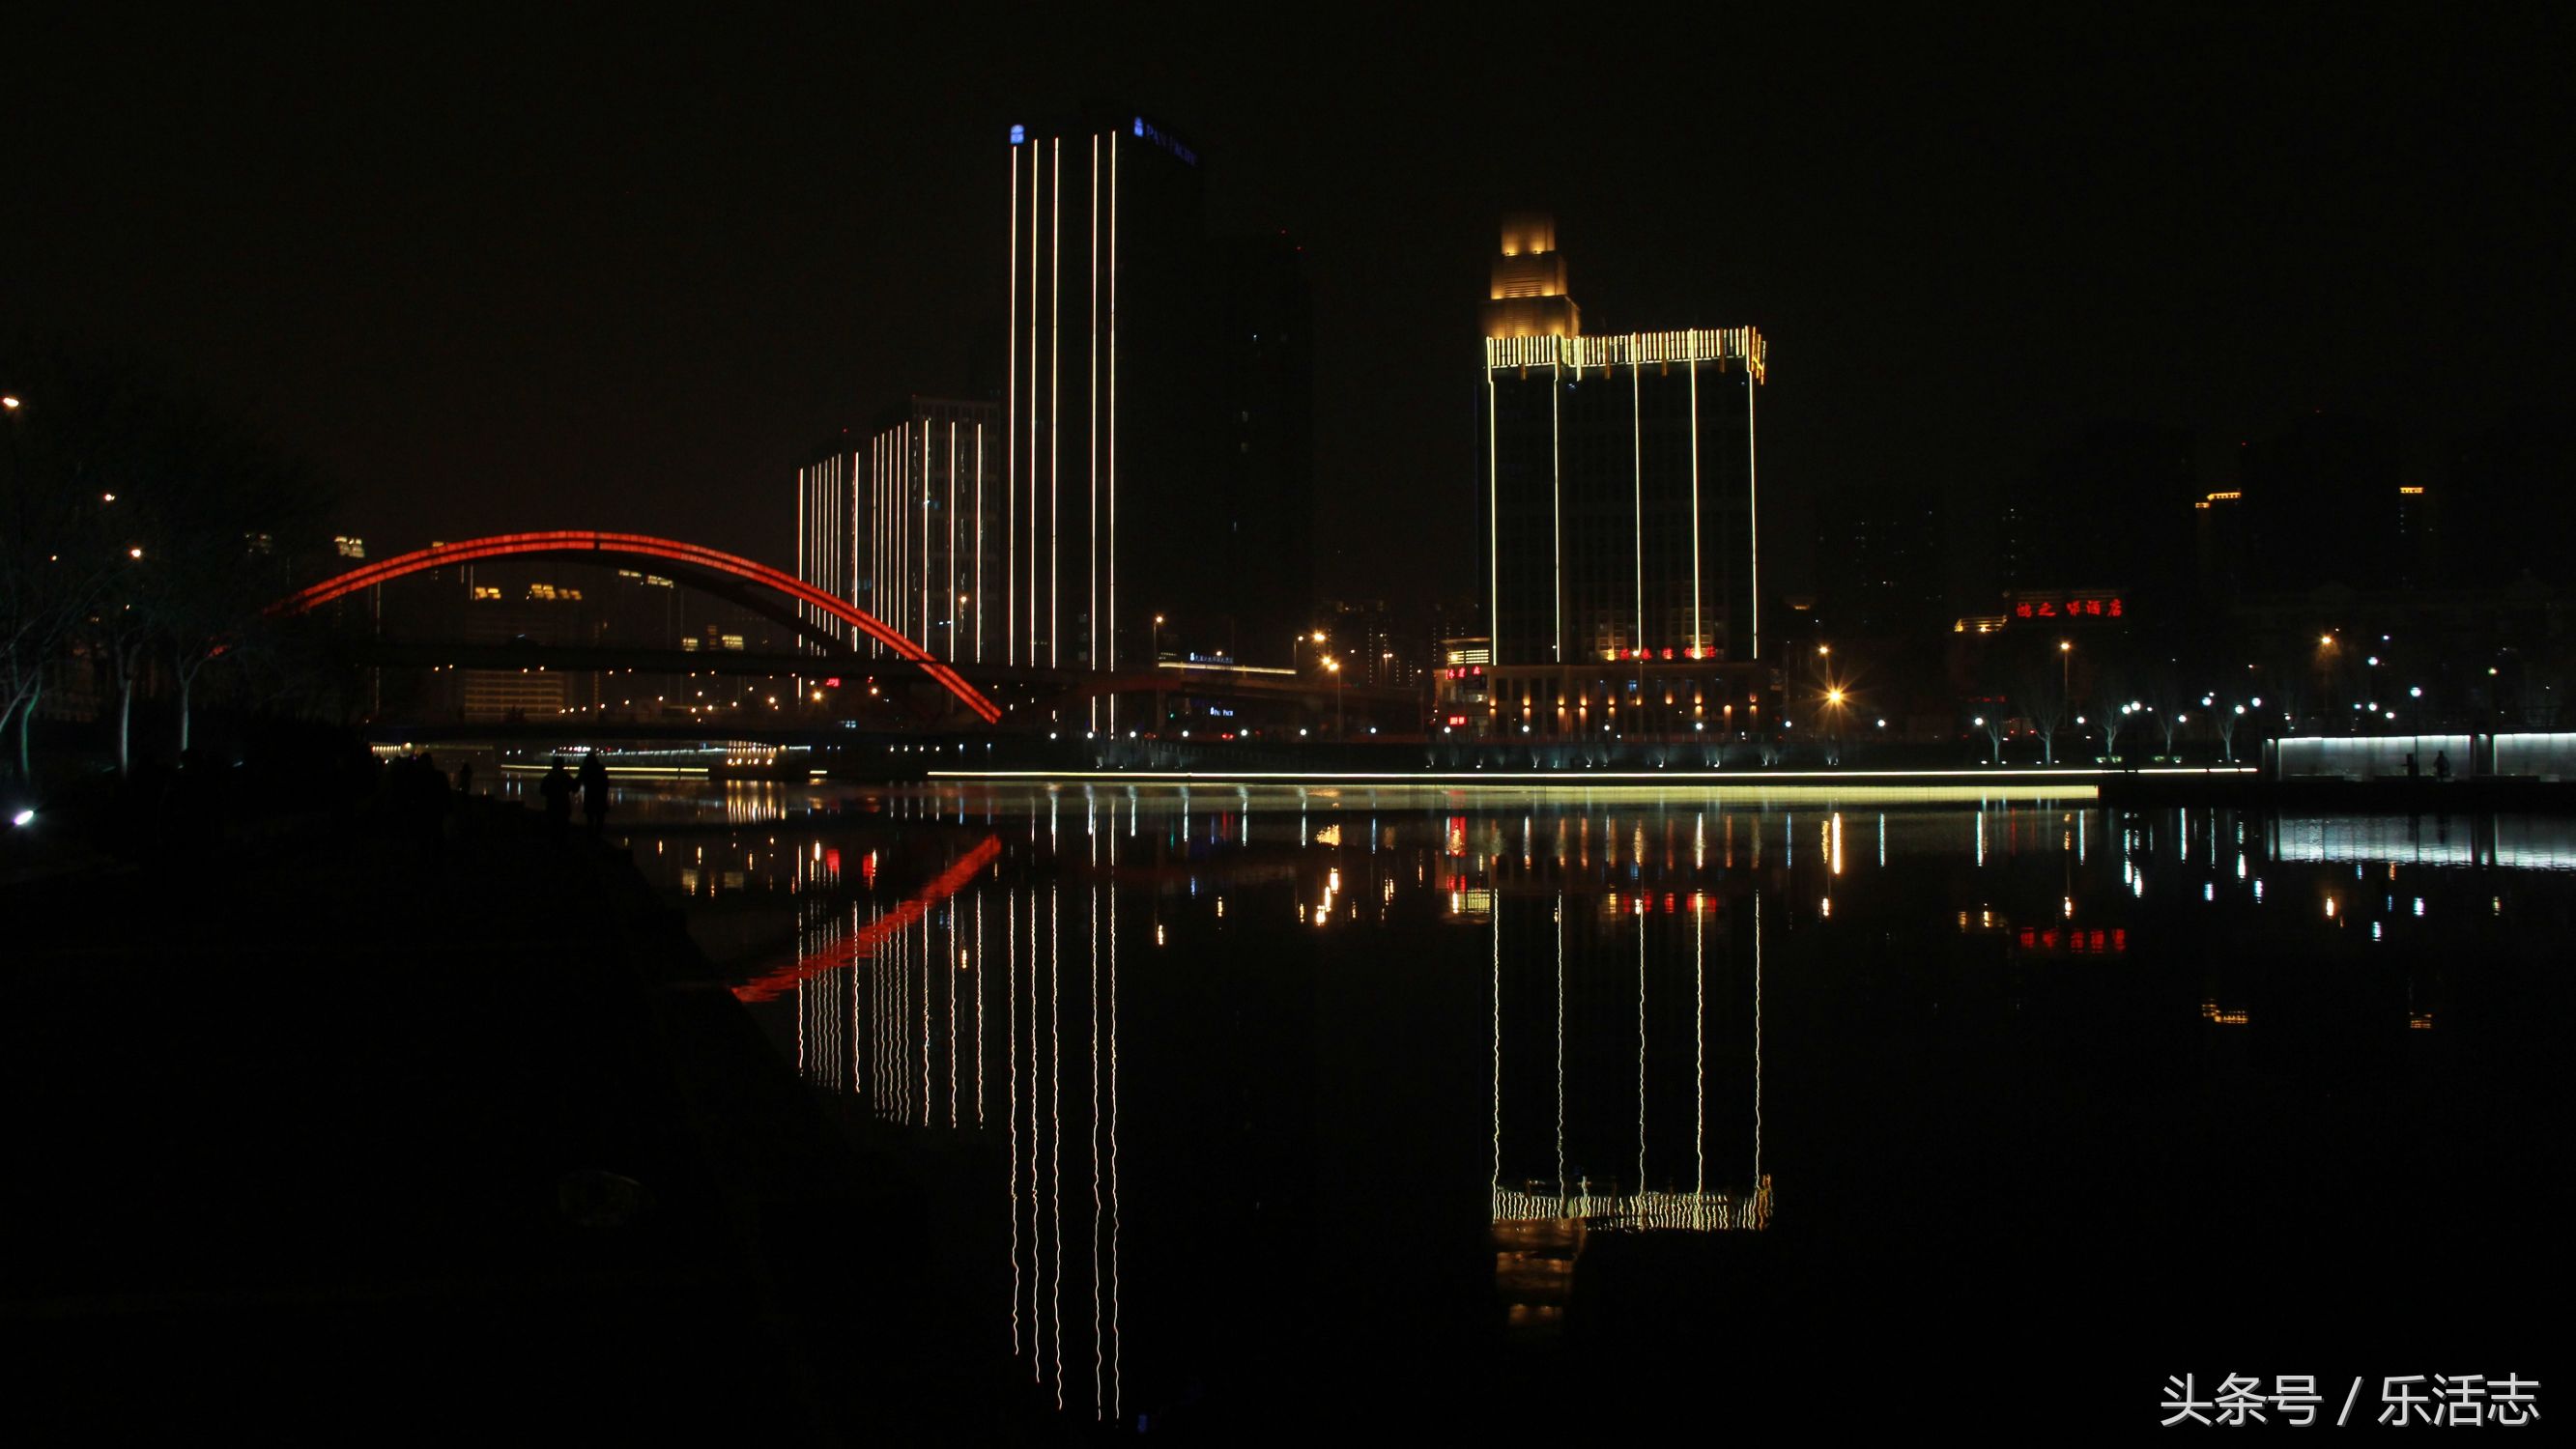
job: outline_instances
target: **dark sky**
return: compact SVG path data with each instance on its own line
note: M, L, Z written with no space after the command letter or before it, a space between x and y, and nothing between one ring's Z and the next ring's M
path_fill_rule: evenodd
M2430 6L2262 14L2157 7L2155 24L1924 17L1896 31L1866 10L1754 31L1718 6L1613 39L1569 31L1569 7L1390 23L1280 6L1252 25L1204 11L1017 12L868 6L801 23L713 14L669 24L630 9L542 21L440 7L401 27L357 10L298 24L19 14L0 49L0 319L125 355L245 404L348 483L350 522L386 548L526 526L635 527L784 560L792 537L791 470L814 443L904 394L958 386L973 331L999 319L1008 122L1090 97L1126 98L1195 142L1220 223L1287 227L1307 249L1319 306L1318 435L1328 583L1407 595L1470 580L1473 483L1474 308L1502 208L1552 208L1589 329L1756 324L1772 341L1761 468L1775 519L1842 485L1955 494L2010 479L2089 420L2144 419L2190 428L2218 487L2234 442L2317 406L2373 414L2426 450L2520 407L2567 407L2570 36L2555 19L2461 27Z

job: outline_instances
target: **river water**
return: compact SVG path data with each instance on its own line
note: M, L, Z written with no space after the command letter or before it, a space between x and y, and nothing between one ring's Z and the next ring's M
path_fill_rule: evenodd
M920 1158L929 1253L1035 1429L1251 1432L1286 1425L1606 1426L1676 1401L1725 1426L1881 1421L2152 1426L2168 1376L2370 1378L2360 1414L2376 1414L2382 1375L2525 1372L2538 1363L2514 1305L2565 1286L2555 1239L2567 1203L2555 1049L2567 1025L2563 938L2576 920L2576 827L2557 819L2114 812L2042 793L1015 786L865 787L677 784L620 787L613 822L810 1084L844 1101L877 1151Z

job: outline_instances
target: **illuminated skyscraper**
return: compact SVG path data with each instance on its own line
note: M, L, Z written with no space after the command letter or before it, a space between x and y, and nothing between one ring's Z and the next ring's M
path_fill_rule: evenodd
M1549 219L1521 215L1506 222L1484 313L1483 455L1494 677L1488 727L1504 734L1721 733L1752 728L1761 687L1754 397L1765 376L1766 344L1753 327L1583 336Z
M1313 604L1310 312L1300 250L1283 234L1211 238L1205 229L1198 155L1167 128L1130 110L1092 108L1058 126L1010 126L1006 272L993 300L1007 315L1006 343L979 402L918 398L860 443L839 441L798 474L798 576L856 603L945 660L1007 667L1106 672L1152 669L1151 650L1284 664ZM1065 723L1096 730L1121 728L1119 698L1102 692Z
M1003 662L1113 670L1145 664L1152 617L1162 614L1161 643L1182 651L1283 658L1311 600L1311 479L1305 289L1295 249L1281 240L1211 242L1204 230L1199 157L1167 128L1134 112L1093 110L1063 125L1011 127L1003 470L1013 521L999 638ZM1114 697L1091 725L1118 728Z

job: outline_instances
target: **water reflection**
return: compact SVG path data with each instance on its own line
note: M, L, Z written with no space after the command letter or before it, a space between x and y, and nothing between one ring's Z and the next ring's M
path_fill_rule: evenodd
M2465 921L2486 930L2576 851L2563 822L2268 819L2223 811L2103 812L2087 803L2023 797L1964 805L1846 796L1129 787L676 790L630 817L639 860L706 921L777 920L775 943L748 953L742 997L776 1018L807 1080L856 1099L889 1132L965 1145L983 1166L942 1217L984 1262L994 1345L1052 1409L1131 1425L1268 1353L1287 1375L1379 1318L1406 1325L1408 1353L1473 1357L1478 1344L1561 1339L1616 1310L1577 1291L1611 1238L1646 1252L1719 1233L1770 1252L1775 1154L1797 1215L1848 1221L1859 1205L1819 1201L1820 1184L1866 1181L1872 1164L1837 1158L1852 1104L1815 1103L1819 1060L1992 1031L2017 1044L2056 1030L2079 1053L2105 1021L2146 1041L2204 1033L2209 1051L2136 1054L2159 1071L2217 1070L2245 1040L2438 1042L2455 980L2436 968ZM1399 1304L1388 1262L1471 1263L1487 1312L1448 1319L1432 1295ZM1937 1106L1964 1131L2026 1108L1963 1076ZM1283 1248L1287 1282L1265 1298L1240 1281L1247 1242ZM1806 991L1806 1033L1766 1043L1764 1006ZM1857 1023L1817 1004L1853 980L1879 1016ZM2066 1143L2100 1177L2124 1171L2116 1146ZM1766 1101L1765 1048L1791 1071L1801 1090ZM1804 1112L1806 1136L1765 1131Z

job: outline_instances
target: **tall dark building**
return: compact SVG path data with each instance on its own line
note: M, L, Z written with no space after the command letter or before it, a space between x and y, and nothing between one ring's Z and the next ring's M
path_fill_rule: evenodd
M1166 126L1132 111L1094 108L1055 124L1011 126L1002 473L1013 521L1003 588L1002 662L1115 671L1144 661L1154 615L1166 647L1284 663L1311 591L1310 343L1304 282L1292 247L1210 240L1205 229L1199 156ZM1118 728L1114 697L1092 726Z
M2181 430L2156 425L2106 422L2093 425L2042 457L2031 472L2010 485L1998 511L2001 591L2010 601L2077 590L2119 593L2141 602L2158 618L2170 618L2186 596L2195 553L2190 504L2201 500L2191 437Z
M1764 376L1765 342L1752 327L1582 336L1547 218L1508 219L1484 315L1483 461L1494 679L1487 728L1538 734L1745 728L1761 642L1754 396Z
M2313 413L2239 449L2245 549L2259 561L2257 591L2282 592L2333 585L2364 591L2428 585L2433 557L2428 496L2421 476L2409 472L2402 440L2385 427L2334 413Z
M1211 245L1218 423L1225 431L1209 474L1216 486L1207 499L1217 512L1208 522L1222 559L1221 593L1154 606L1180 628L1176 638L1222 652L1244 663L1289 664L1295 634L1315 602L1312 308L1302 253L1283 235L1221 238Z
M1945 522L1938 498L1928 495L1899 495L1844 489L1824 501L1817 530L1815 631L1828 638L1892 639L1951 630L1954 616L1946 607Z

